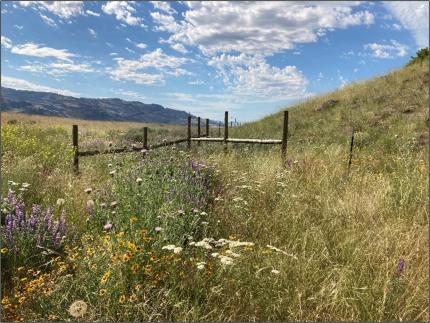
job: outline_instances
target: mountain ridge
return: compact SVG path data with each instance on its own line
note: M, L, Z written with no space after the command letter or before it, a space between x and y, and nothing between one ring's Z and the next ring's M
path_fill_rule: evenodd
M164 107L162 105L153 103L148 104L137 101L128 101L117 98L79 98L48 92L44 92L12 89L2 86L0 102L2 111L7 111L49 116L53 116L89 120L114 121L127 121L170 124L185 124L189 115L187 112Z

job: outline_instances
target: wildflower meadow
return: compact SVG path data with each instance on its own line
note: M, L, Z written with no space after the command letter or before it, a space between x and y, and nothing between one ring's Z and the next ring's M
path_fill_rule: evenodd
M278 147L272 147L230 144L226 153L221 145L208 143L188 149L184 144L141 152L110 154L81 158L80 174L73 174L71 132L59 124L49 125L48 121L33 123L30 115L17 122L8 122L8 115L4 113L1 131L2 153L1 254L1 313L3 321L388 321L428 321L428 145L420 144L419 137L427 131L428 109L428 59L425 64L414 64L371 81L348 86L322 97L316 97L290 109L290 129L286 165L282 164ZM230 130L232 137L280 137L282 117L280 113ZM82 145L87 148L116 145L108 128L82 134ZM351 124L357 128L356 144L349 174L347 164ZM125 127L114 134L131 141L140 135L140 130ZM329 111L314 111L328 97L341 103ZM415 113L403 114L401 109L412 102L416 107ZM397 95L406 79L409 85L400 99ZM174 137L179 131L177 127L166 135Z

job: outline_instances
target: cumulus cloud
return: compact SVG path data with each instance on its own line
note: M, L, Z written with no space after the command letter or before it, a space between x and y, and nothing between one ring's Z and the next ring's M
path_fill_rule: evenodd
M9 49L12 48L12 41L8 38L2 35L1 38L1 46Z
M68 19L74 16L83 14L83 8L84 4L83 1L19 1L20 6L28 7L30 6L43 11L48 11L54 14L63 19Z
M367 25L374 23L374 15L368 11L354 11L353 7L359 4L358 2L303 2L297 1L281 2L262 2L218 2L212 1L210 2L188 2L189 9L184 14L184 19L177 23L172 16L154 12L151 15L159 30L171 32L170 41L197 46L207 55L225 52L262 53L267 55L293 48L296 44L314 42L327 31L339 28L346 28L350 26Z
M302 73L294 66L277 67L269 65L262 55L249 55L242 53L236 56L224 54L214 57L209 61L209 65L213 66L218 69L218 73L223 79L224 83L232 93L241 96L257 96L265 100L281 100L297 98L306 95L306 89L308 82Z
M141 49L144 49L148 46L144 43L136 43L135 46Z
M110 1L103 5L102 9L106 14L111 15L115 15L116 19L125 23L129 25L137 25L141 24L142 20L140 17L132 16L137 10L131 6L127 1Z
M411 32L418 47L422 48L428 46L429 42L429 3L426 1L385 1L384 4L388 11L400 22L403 27Z
M154 8L165 12L169 14L173 14L176 13L176 9L175 11L171 6L169 2L163 1L151 1L152 5L153 3Z
M22 90L34 91L47 92L51 92L67 96L73 96L78 97L81 95L78 93L67 90L52 88L52 87L35 84L23 79L21 79L5 76L1 76L1 80L2 86L15 89Z
M119 80L124 80L133 81L139 84L152 84L164 82L164 74L179 76L182 75L190 75L191 73L180 67L190 61L190 59L167 55L159 48L152 52L144 54L137 60L127 60L123 58L115 58L117 66L109 71L112 79ZM149 73L147 69L156 69L159 73Z
M370 50L373 57L384 59L391 59L397 56L398 57L402 57L406 55L407 54L408 46L405 45L398 42L394 40L391 40L389 44L384 43L384 44L375 43L371 43L364 45L364 48Z
M71 53L65 49L56 49L48 47L44 47L41 45L33 43L27 43L19 45L11 47L11 52L15 54L22 55L40 57L53 57L63 61L72 62L71 57L75 57L76 55Z
M173 16L159 13L160 12L151 12L151 16L153 20L158 26L156 26L155 30L171 32L169 33L175 33L179 31L181 27L175 20Z
M181 44L180 43L176 43L176 44L171 45L171 49L172 48L177 51L185 54L186 53L188 52L186 48Z

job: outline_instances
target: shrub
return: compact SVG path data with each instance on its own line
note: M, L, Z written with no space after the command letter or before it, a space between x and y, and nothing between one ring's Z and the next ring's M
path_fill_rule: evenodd
M416 52L416 56L411 56L410 60L408 64L409 65L419 62L421 63L426 59L428 59L429 55L429 49L427 46L426 48L422 48L420 49Z

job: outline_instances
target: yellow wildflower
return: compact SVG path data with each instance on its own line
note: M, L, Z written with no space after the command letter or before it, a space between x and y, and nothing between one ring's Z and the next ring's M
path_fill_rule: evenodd
M136 246L133 242L129 241L128 240L127 245L128 249L132 251L136 251Z
M123 237L124 235L124 231L122 231L118 233L115 235L118 237Z
M6 296L4 296L1 301L1 304L4 305L11 303L10 302L8 297Z
M119 298L119 300L118 300L120 304L124 303L126 299L126 296L125 295L121 295Z
M109 278L111 273L110 271L106 272L105 272L101 280L102 283L106 283L106 282Z
M119 244L120 247L124 247L125 245L125 241L123 240L119 240L118 244Z
M131 268L133 272L134 273L136 274L140 268L140 266L136 263L134 263L131 267Z
M129 299L130 302L134 302L137 301L138 297L137 299L137 295L133 294L132 294Z
M137 291L141 290L141 284L136 284L134 287L135 290Z
M90 248L92 247L88 248L87 249L87 255L91 257L94 256L95 253L94 248Z
M105 289L100 289L99 292L99 296L104 296L106 294L107 290Z
M139 220L138 219L137 217L134 217L130 218L130 220L131 223L135 223Z
M0 249L1 254L6 254L8 252L8 248L4 247L5 248Z
M23 304L24 303L26 298L24 297L26 296L21 296L18 300L19 304Z
M123 262L128 262L130 260L131 256L129 252L127 252L123 255L122 260L123 258Z

